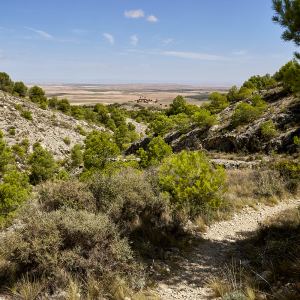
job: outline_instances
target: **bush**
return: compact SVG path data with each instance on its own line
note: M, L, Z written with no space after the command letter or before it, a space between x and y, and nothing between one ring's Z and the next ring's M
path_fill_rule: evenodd
M275 85L276 85L276 83L275 79L268 74L261 76L258 75L250 77L245 83L244 81L243 87L249 88L252 89L261 90L270 88Z
M222 202L222 194L225 189L225 171L220 167L214 168L210 163L204 153L200 152L190 152L184 151L166 159L162 164L159 170L159 182L162 189L170 195L172 203L178 208L186 210L190 215L195 216L208 209L218 208Z
M146 245L150 246L169 247L173 244L176 244L176 236L183 232L183 225L178 217L172 213L169 207L168 199L160 195L155 176L151 176L146 173L134 169L126 168L117 173L106 175L95 175L90 179L89 184L91 190L96 200L97 209L101 212L106 212L115 223L118 224L123 233L142 248ZM138 246L136 251L142 251ZM145 254L149 255L149 251Z
M227 100L226 95L222 94L218 92L214 92L210 94L209 98L210 102L208 106L207 107L213 114L218 113L225 109L227 106L228 108L229 103Z
M185 99L181 96L177 96L170 105L170 107L167 111L167 115L176 115L182 113L187 113L188 105Z
M150 142L147 147L146 152L144 149L140 148L137 153L137 154L140 159L140 165L144 168L155 165L158 165L162 160L164 158L172 153L172 148L166 143L162 137L154 137Z
M293 160L289 159L291 160L282 160L278 162L275 164L275 168L279 171L284 180L285 180L287 189L291 192L296 194L298 192L300 183L300 164L299 159Z
M20 216L21 226L1 237L1 244L0 255L5 258L7 268L0 272L1 284L13 284L26 275L31 279L41 280L45 278L47 284L48 292L58 289L64 289L68 285L70 278L74 278L85 285L89 277L112 283L117 277L125 278L135 286L142 280L139 266L133 261L132 253L126 239L122 239L119 235L116 227L107 216L100 214L94 214L83 210L77 211L70 209L43 212L34 207L29 207Z
M211 114L210 111L202 108L203 109L199 109L192 117L193 121L195 122L198 127L202 128L207 129L211 127L217 123L217 121L216 116Z
M71 143L71 141L69 137L64 137L63 140L66 145L70 145Z
M78 167L83 164L83 157L82 146L80 144L76 144L71 150L71 163L72 167Z
M29 99L33 102L42 105L47 106L47 99L45 95L45 91L41 88L37 86L34 86L30 88L28 93L29 95Z
M120 152L118 147L113 141L111 135L105 132L93 131L87 137L85 141L85 149L83 157L85 167L88 169L94 168L99 169L103 169L108 161L112 158L116 157Z
M13 92L14 93L18 96L22 97L26 97L28 90L27 86L21 81L20 82L16 82L14 83Z
M14 164L14 159L11 150L7 145L4 139L3 138L3 134L1 130L0 131L0 176L8 167L9 169L9 166Z
M153 132L154 133L158 135L163 135L167 133L173 128L175 127L175 125L174 121L170 118L162 114L161 114L157 116L154 121L152 121L149 125L149 127Z
M47 182L43 184L39 187L39 202L43 210L47 211L51 211L56 210L63 208L71 208L77 210L81 210L83 209L92 212L96 212L96 204L92 194L91 194L86 185L76 180L70 180L66 181L61 181Z
M39 145L35 145L34 150L29 157L28 162L30 166L30 182L35 185L43 181L53 178L55 174L58 170L58 167L51 153L43 148L42 146L38 144Z
M292 60L282 67L274 76L275 79L283 84L284 88L291 92L295 92L296 93L300 91L300 65L296 60Z
M0 221L6 218L14 211L18 208L20 204L27 200L30 194L30 188L28 176L24 173L19 172L15 170L11 170L4 174L2 183L0 183Z
M277 133L276 127L272 120L270 120L265 122L260 125L260 130L261 134L264 139L269 140L277 136L278 132Z
M22 111L21 112L21 116L26 119L32 121L33 120L32 115L32 113L30 111L24 110Z
M5 92L12 93L13 89L13 82L8 74L4 72L0 72L0 90L1 90Z
M260 117L266 108L266 104L265 103L259 96L256 96L252 98L252 102L251 104L243 102L238 104L232 116L232 121L231 123L233 127L236 127L240 125L246 124L255 120Z

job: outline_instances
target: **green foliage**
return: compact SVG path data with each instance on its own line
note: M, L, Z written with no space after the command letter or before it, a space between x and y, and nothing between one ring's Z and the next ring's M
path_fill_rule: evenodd
M284 88L292 92L299 92L300 90L300 65L296 60L292 60L283 66L274 76L274 78L278 81L283 83Z
M275 164L275 168L279 171L281 175L284 179L286 183L286 185L289 191L293 193L297 193L300 185L300 163L299 159L294 160L290 159L285 159L287 160L282 160L278 162Z
M154 133L158 135L163 135L167 133L173 128L174 128L175 124L173 120L167 116L162 114L161 114L157 116L156 119L149 124L149 127L153 132Z
M172 154L172 148L166 143L162 137L158 136L158 137L153 138L148 145L146 151L144 149L140 148L137 153L137 154L140 159L140 163L141 167L145 168L150 166L157 165L162 161L162 159Z
M20 172L15 170L7 171L3 177L3 181L0 184L0 221L8 217L11 213L17 209L20 204L27 200L30 194L30 188L28 176L24 172Z
M106 132L94 131L89 133L85 141L85 149L83 158L85 167L88 169L94 168L99 169L103 169L110 158L115 158L120 152L118 146L114 142L111 135Z
M71 141L69 137L64 137L63 140L66 145L70 145L71 143Z
M57 109L63 112L64 113L68 113L70 111L71 107L70 103L69 103L68 99L60 99L62 100L58 100L57 105Z
M4 72L0 72L0 90L1 90L5 92L12 93L13 89L13 82L8 74Z
M213 114L218 113L225 109L229 104L229 102L228 102L225 94L222 94L218 92L214 92L210 94L209 99L210 102L206 109L210 110Z
M231 103L233 103L240 100L239 97L239 91L237 87L238 86L232 86L228 92L226 96L228 101Z
M224 192L225 180L225 172L221 167L215 168L211 165L205 154L201 152L192 152L182 151L181 153L171 156L164 161L159 169L159 182L162 189L166 192L170 194L172 203L178 208L186 210L190 215L195 216L206 209L217 208L222 204L222 193Z
M8 134L12 136L14 136L16 133L16 128L14 127L10 127L8 130Z
M41 146L41 145L38 144L34 146L34 150L33 151L29 157L28 162L30 166L30 182L35 185L43 181L53 178L58 170L58 167L54 159L52 154Z
M47 99L45 95L45 91L40 87L36 86L34 86L30 88L28 93L29 95L29 99L33 102L43 106L47 106Z
M246 124L255 120L260 117L265 110L266 108L266 104L262 99L260 96L255 96L252 98L252 102L251 104L243 102L238 104L232 116L232 121L231 123L233 127L236 127L240 125Z
M83 164L83 155L82 146L80 144L76 144L71 150L71 163L72 167L78 167Z
M193 121L198 127L202 128L207 129L211 127L217 123L217 120L215 115L212 115L210 111L206 109L202 108L201 107L192 117Z
M270 88L276 84L276 83L275 79L268 74L261 76L258 75L250 77L245 83L244 81L243 87L250 89L252 89L261 90Z
M186 100L181 96L177 96L173 101L170 106L170 107L167 112L167 115L176 115L182 113L187 113L188 106Z
M26 119L31 121L33 120L31 111L26 110L22 110L21 112L21 116Z
M264 138L268 140L273 138L278 135L278 133L275 125L272 120L270 120L261 124L260 129L261 134L263 137Z
M0 174L7 170L8 167L9 169L9 166L14 164L14 159L11 150L7 145L4 139L3 138L3 134L1 130L0 132Z
M124 150L128 148L129 144L133 142L139 138L139 135L134 131L136 130L130 131L127 126L126 123L121 125L115 129L115 131L114 135L116 143L120 149L120 150Z
M300 0L273 0L273 7L275 11L275 16L273 17L273 21L279 23L285 30L282 35L282 38L287 41L293 41L298 47L300 44ZM300 54L295 52L296 57L300 58Z
M20 97L26 97L27 95L28 89L26 85L21 81L19 82L15 82L13 88L13 93Z

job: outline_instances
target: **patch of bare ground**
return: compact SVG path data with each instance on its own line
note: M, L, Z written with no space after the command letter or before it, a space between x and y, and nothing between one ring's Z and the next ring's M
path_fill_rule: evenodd
M268 219L275 216L288 209L294 208L300 205L300 200L292 200L281 202L275 206L258 205L255 209L248 207L244 208L241 212L234 215L232 219L215 223L209 227L203 237L199 238L199 243L184 257L179 257L169 260L167 270L160 280L157 289L158 293L163 300L183 299L196 300L213 299L213 292L207 285L208 281L222 272L226 264L230 263L230 256L235 250L235 242L244 239L259 228L259 225Z

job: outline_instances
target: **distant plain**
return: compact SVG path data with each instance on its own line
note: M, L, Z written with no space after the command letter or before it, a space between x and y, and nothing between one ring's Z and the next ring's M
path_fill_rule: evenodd
M176 96L181 95L185 97L189 103L198 105L202 102L207 100L209 95L213 91L226 91L226 88L218 87L214 88L185 85L169 84L110 84L73 84L49 85L41 85L45 90L48 97L56 96L59 98L66 98L74 105L90 105L98 103L109 104L116 103L127 106L134 106L139 98L150 99L149 103L139 103L140 105L147 106L152 106L165 107L169 105Z

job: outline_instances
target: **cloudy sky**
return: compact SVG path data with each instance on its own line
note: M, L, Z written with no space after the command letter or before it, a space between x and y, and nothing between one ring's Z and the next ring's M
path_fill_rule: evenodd
M282 29L271 21L273 15L271 0L114 0L53 0L49 1L33 0L9 0L0 2L0 70L7 72L16 80L23 80L29 83L187 83L203 85L224 85L239 84L252 74L272 73L291 58L295 47L290 43L283 42L280 38Z

